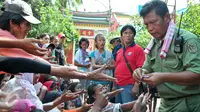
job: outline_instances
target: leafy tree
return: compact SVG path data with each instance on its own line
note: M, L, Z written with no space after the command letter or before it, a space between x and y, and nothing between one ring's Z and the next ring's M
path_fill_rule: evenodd
M186 11L184 13L182 18L181 27L182 28L187 30L190 31L195 34L199 37L200 37L200 23L199 25L200 17L199 19L200 11L200 4L194 3L195 2L190 2L188 6ZM179 25L180 21L180 15L178 15L177 18L177 26Z
M138 15L133 15L132 18L132 23L134 26L136 30L136 33L135 40L137 44L144 48L146 48L151 38L151 36L148 32L145 25L144 26L142 18Z
M70 9L73 8L71 7L78 8L76 7L84 2L81 0L59 0L60 3L62 7Z
M120 31L118 30L115 32L109 32L111 33L107 36L106 37L106 46L111 52L114 47L111 43L110 45L110 40L115 37L119 37L120 35Z
M64 14L61 12L59 7L57 3L57 5L45 5L45 3L43 2L37 2L37 6L35 6L36 8L37 13L40 17L42 24L33 26L31 31L30 33L30 37L35 37L39 34L43 33L47 33L51 34L56 35L61 32L65 34L66 34L68 42L74 40L78 39L79 36L78 33L75 28L72 21L72 14L70 14L69 10L65 10ZM37 9L38 8L40 9Z
M44 2L49 3L55 5L53 4L57 2L58 4L58 1L61 7L70 9L73 8L78 8L76 7L84 2L81 0L43 0ZM32 3L33 3L38 0L23 0L33 5ZM5 0L0 0L0 1L4 1Z

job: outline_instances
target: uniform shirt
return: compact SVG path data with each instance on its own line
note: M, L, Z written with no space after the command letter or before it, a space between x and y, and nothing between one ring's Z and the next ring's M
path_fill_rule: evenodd
M115 67L116 65L115 72L115 77L116 77L118 81L117 84L121 86L124 86L130 84L134 84L135 81L134 80L132 76L132 74L126 64L126 62L123 55L123 48L121 48L117 53ZM134 43L133 43L128 47L126 48L125 55L130 64L133 71L137 68L142 67L145 59L145 55L143 49L138 45Z
M173 37L173 39L166 57L166 59L161 59L159 55L162 47L160 40L156 40L155 38L154 45L151 50L151 54L146 55L146 60L144 64L143 68L149 71L150 73L155 72L173 72L173 73L186 71L190 71L195 73L200 74L200 41L197 36L189 32L184 30L180 30L180 36L183 36L184 40L183 49L183 53L175 53L174 50L174 42L177 32L177 28L175 34ZM161 98L173 98L194 94L200 93L200 85L192 85L188 86L178 85L170 83L164 83L156 87Z

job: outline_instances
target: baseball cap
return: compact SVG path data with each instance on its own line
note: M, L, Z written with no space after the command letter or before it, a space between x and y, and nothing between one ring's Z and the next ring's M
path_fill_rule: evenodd
M110 40L110 44L112 44L115 40L119 40L121 43L120 37L115 37Z
M37 24L41 23L38 19L33 16L32 10L30 6L25 2L21 0L6 0L3 4L2 12L3 11L11 12L16 14L20 14L24 19L33 24Z
M61 33L59 33L58 36L58 38L63 38L64 37L65 39L65 34Z

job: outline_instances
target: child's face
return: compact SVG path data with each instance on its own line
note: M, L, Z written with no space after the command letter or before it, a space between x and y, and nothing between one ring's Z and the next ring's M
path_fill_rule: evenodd
M74 102L70 101L68 101L67 109L70 110L71 109L75 109L76 108Z
M85 50L89 47L88 46L87 42L83 41L81 43L81 48Z
M42 43L45 44L50 42L50 38L49 35L46 35L46 36L42 38Z
M82 90L81 84L77 84L75 88L75 92L77 92Z
M58 47L59 43L58 37L56 37L53 41L52 43L57 47Z
M63 112L64 108L64 102L60 104L56 107L61 111L62 112Z
M105 38L102 36L101 36L97 38L96 42L98 49L104 49L105 45Z

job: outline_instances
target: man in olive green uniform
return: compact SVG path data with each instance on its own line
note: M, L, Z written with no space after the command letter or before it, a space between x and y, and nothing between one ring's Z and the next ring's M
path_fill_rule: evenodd
M200 112L200 41L197 36L189 32L184 30L180 30L180 36L182 36L184 41L183 44L183 52L177 53L174 50L175 45L174 42L177 35L177 29L175 30L170 47L169 47L166 58L162 59L160 56L161 48L162 50L163 41L167 31L170 21L170 17L168 9L166 5L163 1L154 0L145 4L141 10L140 14L143 18L145 24L149 33L154 37L153 42L153 46L151 49L150 53L146 55L146 60L142 68L136 69L133 74L134 79L139 82L143 81L144 82L151 86L156 86L159 94L161 98L161 104L159 108L159 112ZM144 75L149 76L144 78Z

